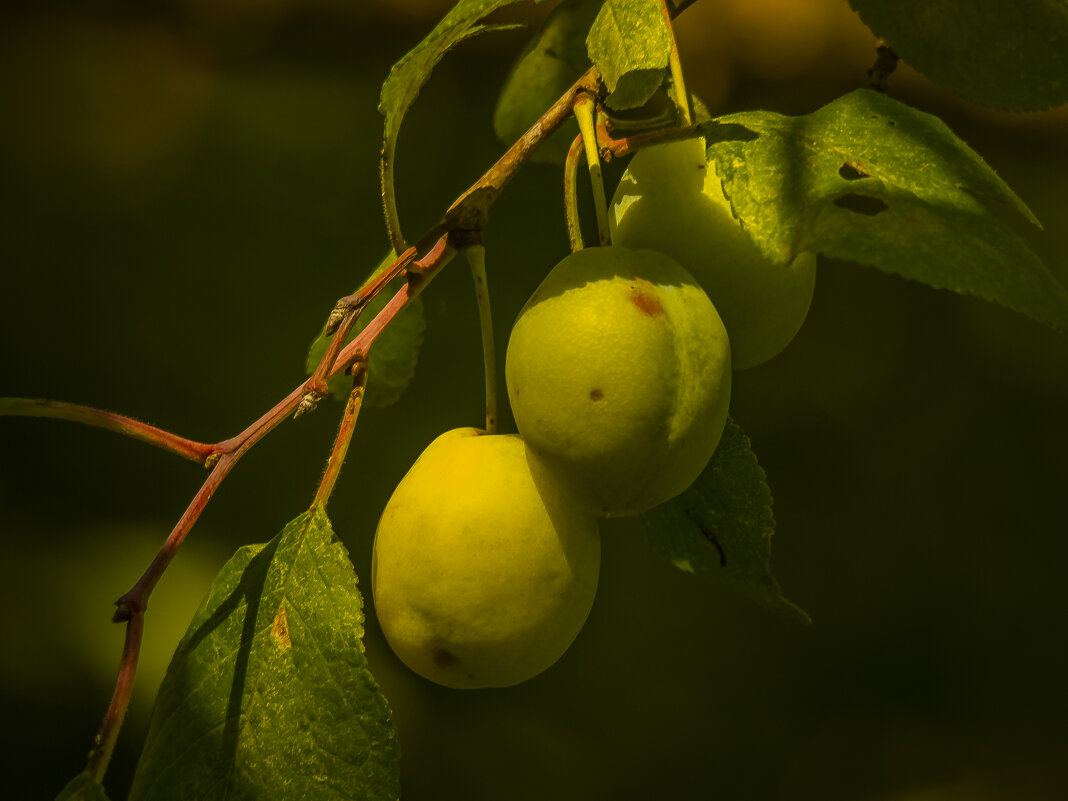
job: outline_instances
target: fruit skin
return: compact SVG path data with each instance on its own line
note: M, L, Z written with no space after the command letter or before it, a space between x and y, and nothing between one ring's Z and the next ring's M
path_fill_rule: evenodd
M579 509L549 476L533 477L523 441L517 435L487 435L475 428L446 431L428 446L396 488L378 523L372 558L372 593L379 622L392 649L407 666L427 679L452 688L504 687L522 682L550 667L567 650L586 620L595 595L599 573L600 543L595 519Z
M715 303L730 337L734 370L759 365L781 352L797 334L809 311L816 278L816 256L809 252L799 254L790 265L777 264L763 256L733 214L712 161L706 164L703 139L699 138L649 147L636 153L615 191L609 212L613 243L626 247L655 249L675 259L694 275Z
M552 270L522 309L509 338L506 359L507 390L516 423L530 450L594 514L607 517L635 514L678 495L692 483L711 458L726 423L731 381L731 356L726 331L710 300L688 272L661 253L613 247L585 248L565 258Z

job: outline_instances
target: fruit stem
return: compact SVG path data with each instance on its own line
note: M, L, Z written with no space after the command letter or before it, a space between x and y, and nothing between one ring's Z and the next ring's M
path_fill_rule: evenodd
M607 205L596 132L595 116L595 105L593 99L584 93L575 101L574 114L579 125L592 186L600 246L607 246L611 244L608 220Z
M491 309L485 265L485 247L479 243L468 247L464 251L469 264L474 285L479 314L483 349L486 402L486 434L497 434L497 375L495 349Z
M127 436L170 452L203 465L216 450L215 446L188 439L120 414L76 404L45 399L13 398L0 398L0 415L22 416L61 419L97 427Z
M702 135L703 125L692 125L681 128L668 128L615 139L606 139L601 142L602 151L606 153L608 158L620 158L630 155L647 146L674 141L680 141Z
M582 237L577 195L577 179L578 165L583 153L583 138L580 133L574 139L569 149L564 165L564 196L565 212L570 248L572 252L576 252L584 248Z
M672 14L665 0L661 0L661 6L665 21L671 40L671 49L669 59L669 66L675 97L676 105L680 112L683 125L688 126L692 124L692 115L687 91L685 85L684 77L673 27L671 22Z
M353 368L353 388L350 392L335 441L323 475L316 492L311 508L321 506L324 510L333 491L345 460L365 393L367 374L366 360L355 364Z

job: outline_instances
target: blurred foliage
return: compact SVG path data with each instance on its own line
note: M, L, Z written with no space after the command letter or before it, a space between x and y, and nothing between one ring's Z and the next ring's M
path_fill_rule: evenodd
M1068 797L1067 601L1064 596L1068 341L1007 310L853 266L824 262L807 324L790 349L769 364L737 376L731 412L750 436L775 496L775 569L788 595L813 615L815 626L795 628L754 605L710 588L652 557L634 521L605 524L603 582L588 626L558 666L519 688L463 694L430 685L398 665L368 612L368 659L397 716L405 799L632 799L694 797L900 801ZM429 30L448 2L367 4L336 0L77 4L42 0L6 5L0 23L0 260L0 395L48 396L123 411L195 438L216 439L235 433L301 380L307 343L343 289L356 285L388 247L377 203L378 91L391 65ZM4 421L0 428L0 534L5 550L0 596L9 617L4 654L4 763L12 798L48 797L80 768L108 699L122 631L108 623L112 601L129 587L203 478L195 466L107 434L54 421ZM681 17L679 36L689 84L715 114L756 108L804 114L863 84L874 57L872 36L838 0L703 0ZM426 291L427 339L411 387L399 403L362 418L329 514L364 578L377 514L417 453L445 428L479 423L483 412L478 317L466 270L450 267ZM173 650L210 577L237 546L267 538L308 506L341 412L325 402L316 414L283 425L251 453L221 490L153 598L145 635ZM409 114L399 142L398 200L407 231L423 230L500 152L491 124L497 90L524 39L520 32L469 42L444 59ZM939 115L990 163L1045 224L1045 232L1020 231L1064 284L1068 282L1066 111L1014 116L978 109L932 86L903 66L890 80L893 96ZM499 342L530 292L567 247L557 170L533 164L514 180L494 209L485 244ZM139 693L106 784L112 798L124 798L147 726L147 699Z

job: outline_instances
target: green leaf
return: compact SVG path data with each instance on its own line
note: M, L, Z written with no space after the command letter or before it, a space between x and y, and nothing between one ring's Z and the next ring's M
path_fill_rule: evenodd
M520 138L542 113L558 99L590 65L585 44L587 34L603 0L564 0L546 18L537 34L517 59L499 97L494 116L494 130L503 143L510 144ZM579 134L575 120L570 120L534 151L533 160L562 165L572 141Z
M109 801L102 785L92 779L88 773L81 773L69 782L57 796L55 801Z
M973 101L1000 108L1021 111L1041 110L1068 102L1068 0L861 0L849 0L853 8L876 35L883 38L899 56L930 79Z
M670 60L672 38L668 22L664 16L659 0L606 0L590 30L587 42L589 58L600 71L604 82L610 93L607 102L610 107L621 110L640 107L651 98L661 84Z
M268 544L241 547L221 570L178 647L158 695L130 797L131 801L226 799L233 801L324 801L328 800L393 801L399 797L398 747L387 704L368 668L363 646L364 614L356 577L344 546L338 541L321 506L294 519Z
M872 91L859 90L838 99L807 116L791 117L760 111L726 115L705 126L707 154L715 163L735 213L760 249L778 263L789 263L801 251L815 251L837 259L851 260L942 288L996 302L1068 332L1068 293L1016 231L1014 222L1038 223L1031 212L982 159L955 136L941 120Z
M682 570L739 590L765 606L807 623L811 621L804 611L785 598L770 568L771 538L775 529L771 493L763 470L759 465L748 438L732 419L728 419L721 441L709 464L690 488L674 499L642 514L641 519L648 538L654 549Z
M368 379L363 405L371 407L386 407L398 401L414 375L426 326L422 300L417 295L389 324L378 337L368 357ZM399 278L382 290L362 312L346 343L355 338L385 306L405 279ZM305 367L307 374L312 374L326 352L330 338L322 331L310 346ZM352 380L346 375L337 375L328 382L332 396L342 401L346 400L352 388ZM391 251L365 281L364 285L392 263L395 257Z

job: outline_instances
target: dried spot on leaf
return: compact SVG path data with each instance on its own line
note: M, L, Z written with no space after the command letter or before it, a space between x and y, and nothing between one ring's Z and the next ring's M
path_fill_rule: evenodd
M271 635L283 648L288 649L292 647L292 645L289 634L288 621L284 606L280 606L277 612L271 627Z

